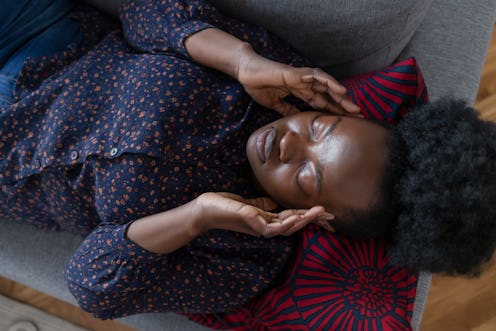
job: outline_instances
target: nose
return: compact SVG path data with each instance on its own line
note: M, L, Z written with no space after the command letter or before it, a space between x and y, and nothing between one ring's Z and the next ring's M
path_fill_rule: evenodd
M280 158L281 162L285 163L301 161L304 157L304 143L303 139L300 135L293 131L290 130L285 133L281 139L279 144L280 152Z

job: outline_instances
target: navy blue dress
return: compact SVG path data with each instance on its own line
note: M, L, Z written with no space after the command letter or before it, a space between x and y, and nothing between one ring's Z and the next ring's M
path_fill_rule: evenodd
M82 48L28 61L20 74L15 91L15 104L0 110L0 217L30 223L44 229L69 231L87 236L65 270L67 284L81 306L101 318L111 318L144 312L172 311L190 313L205 313L228 310L240 306L261 293L276 280L288 262L295 245L295 237L258 238L234 232L218 230L210 231L172 254L155 254L145 250L126 238L126 228L134 220L181 205L208 191L229 191L248 197L258 194L246 174L245 141L255 129L277 118L277 114L254 103L238 82L223 74L192 62L183 45L184 38L202 29L217 27L251 43L262 56L295 65L305 61L261 28L244 24L225 17L205 1L126 1L121 10L122 29L114 29L115 24L87 7L80 7L70 16L80 22L84 37Z

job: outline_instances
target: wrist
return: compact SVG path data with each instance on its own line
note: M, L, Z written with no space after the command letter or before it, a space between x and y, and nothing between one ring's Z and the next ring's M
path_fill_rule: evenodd
M263 57L251 49L251 51L247 51L240 56L238 73L237 75L237 79L245 88L249 87L272 86L278 86L284 83L284 79L282 78L285 72L292 68L291 66Z
M265 67L265 62L269 60L256 53L250 44L244 43L239 46L238 53L238 64L234 78L238 80L242 85L248 85L252 82L259 71Z
M209 193L203 193L195 199L190 202L191 208L189 208L191 213L190 222L190 232L192 236L198 236L212 229L211 225L208 221L208 217L205 206L206 196Z

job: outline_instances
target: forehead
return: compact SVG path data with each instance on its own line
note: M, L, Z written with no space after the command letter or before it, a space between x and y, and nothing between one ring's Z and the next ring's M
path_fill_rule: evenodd
M374 203L378 197L388 153L387 142L389 134L387 130L379 125L369 121L350 118L344 118L334 131L327 155L323 157L322 163L323 167L323 187L322 196L326 201L321 202L330 204L333 209L346 209L350 208L357 209L366 209Z

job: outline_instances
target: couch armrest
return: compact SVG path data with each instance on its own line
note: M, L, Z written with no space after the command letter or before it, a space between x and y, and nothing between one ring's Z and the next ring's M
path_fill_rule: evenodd
M496 1L492 0L435 0L431 7L428 15L400 56L401 59L414 56L418 62L426 81L431 101L443 96L448 95L463 99L473 104L477 93L482 68L489 43L494 21L496 16Z

